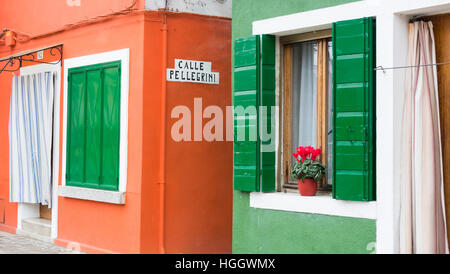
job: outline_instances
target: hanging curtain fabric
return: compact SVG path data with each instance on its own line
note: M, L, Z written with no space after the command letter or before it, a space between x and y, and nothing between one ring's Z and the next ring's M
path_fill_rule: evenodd
M295 151L296 146L316 146L316 133L317 111L317 41L298 43L293 46L292 83L292 144L291 151Z
M10 202L31 203L40 203L51 207L51 196L52 190L51 179L51 163L53 116L53 101L55 86L55 72L47 72L30 75L13 77L11 95L9 125L9 134Z
M406 81L405 85L402 128L401 167L400 172L401 194L400 231L400 253L448 253L448 246L446 230L442 157L439 114L437 75L436 66L423 66L423 65L436 63L435 45L432 22L420 22L409 23L409 37L408 66L415 66L406 70Z

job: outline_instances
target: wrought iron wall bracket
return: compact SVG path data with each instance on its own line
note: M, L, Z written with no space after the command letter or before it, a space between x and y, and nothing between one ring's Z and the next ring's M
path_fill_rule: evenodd
M12 56L6 59L0 61L0 69L1 67L0 73L5 72L3 71L10 72L14 72L19 70L22 66L24 61L42 64L48 64L55 65L62 64L63 50L61 45L56 46L45 49L50 49L50 56L58 56L59 54L59 59L56 61L51 61L49 62L37 60L35 58L35 54L38 50L31 52L26 53L22 55ZM9 65L9 69L7 69Z

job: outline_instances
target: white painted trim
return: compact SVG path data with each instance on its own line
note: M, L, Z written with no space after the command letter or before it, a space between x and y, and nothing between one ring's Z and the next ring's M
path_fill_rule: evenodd
M446 0L398 0L394 1L386 0L372 0L380 3L377 4L383 7L388 4L388 11L396 14L405 15L428 15L441 14L450 12L450 1Z
M52 207L51 212L52 216L51 225L51 239L57 238L58 230L58 202L57 189L59 178L59 146L60 140L59 136L60 128L60 94L61 72L61 64L51 65L53 64L39 64L37 65L23 67L19 70L21 75L26 75L47 72L57 72L54 99L54 109L53 118L54 122L53 133L53 154L52 187L53 185L52 194ZM40 217L40 211L39 204L27 204L19 203L18 210L17 226L19 231L22 227L22 220L27 218L36 217Z
M97 189L85 188L81 187L63 186L58 186L58 192L59 196L71 198L81 199L100 202L118 204L125 204L125 192L115 191L110 191Z
M376 166L377 168L377 191L378 211L383 212L377 220L377 253L399 253L399 226L398 221L400 193L395 190L398 186L396 178L397 169L395 167L398 161L400 154L395 149L400 146L400 138L396 134L396 130L400 130L401 116L403 101L396 96L403 93L403 85L404 77L399 78L402 71L395 71L377 72L376 120L377 134L376 140L377 152ZM399 15L391 13L377 15L377 65L382 65L386 67L401 66L406 64L406 43L399 44L398 40L402 38L407 39L408 27L407 17L403 29L396 33L399 37L394 37L394 31L396 27L396 19ZM397 89L395 87L395 82L402 86Z
M428 14L444 13L450 11L450 1L446 0L376 0L365 0L336 6L270 18L262 20L254 21L252 30L253 34L263 34L286 35L308 32L331 28L333 22L367 17L378 16L382 14L421 14L419 15Z
M407 15L426 15L446 13L450 11L450 0L366 0L337 6L271 18L253 22L252 34L272 34L277 36L308 32L330 28L333 22L372 16L376 17L377 23L376 29L377 51L377 57L376 66L381 65L385 67L404 66L406 58L407 30ZM399 156L398 148L400 143L399 125L401 124L401 111L397 108L403 104L403 98L399 94L403 87L404 78L401 72L389 70L384 73L380 71L377 72L377 107L376 111L377 123L377 190L376 247L377 253L399 253L399 223L398 219L400 207L399 202L400 198L398 184L399 169L394 167ZM250 194L250 204L255 202L251 200L256 196Z
M341 201L333 199L330 195L316 196L302 196L297 193L284 193L280 192L268 193L262 193L252 192L250 195L250 207L256 208L278 210L317 214L371 219L376 219L377 214L376 207L376 202Z
M23 203L18 203L17 214L17 229L22 229L22 220L30 218L40 217L40 209L39 204Z
M119 180L119 193L126 193L127 175L127 164L128 124L128 107L129 85L129 48L113 51L67 59L64 60L64 92L63 125L62 156L62 186L66 185L65 177L64 175L66 171L66 158L67 106L68 69L73 68L116 61L121 61L121 88L120 139ZM94 189L86 189L89 191L95 192Z
M350 19L354 19L364 17L374 16L376 5L371 5L368 9L366 1L361 1L332 7L319 9L298 13L261 20L253 22L253 34L266 34L287 35L327 29L330 29L333 22ZM358 9L360 13L353 12Z

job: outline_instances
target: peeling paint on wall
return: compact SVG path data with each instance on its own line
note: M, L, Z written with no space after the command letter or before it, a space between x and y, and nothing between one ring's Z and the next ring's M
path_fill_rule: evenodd
M200 14L207 15L227 17L231 18L232 6L232 0L145 0L145 8L149 10L155 10L167 8L168 10L176 12L187 12Z

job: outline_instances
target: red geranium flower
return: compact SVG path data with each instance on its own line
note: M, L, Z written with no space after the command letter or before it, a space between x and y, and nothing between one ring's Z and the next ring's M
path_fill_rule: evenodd
M320 148L314 149L314 147L310 146L300 146L296 148L296 153L293 153L293 155L297 160L299 162L298 156L300 156L302 162L307 159L309 158L312 160L316 160L317 156L318 156L321 154L321 150Z

